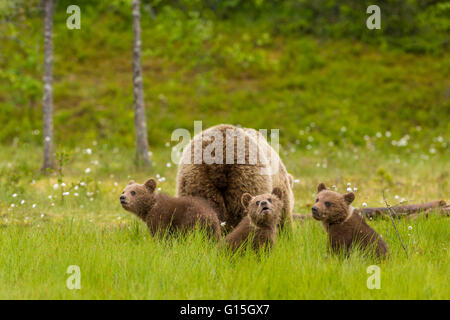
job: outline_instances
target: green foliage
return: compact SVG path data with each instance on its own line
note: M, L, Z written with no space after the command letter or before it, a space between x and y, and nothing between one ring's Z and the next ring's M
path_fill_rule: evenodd
M192 129L194 120L203 120L203 127L225 122L256 128L281 128L281 143L301 148L332 144L339 147L370 145L382 149L395 148L396 152L407 152L418 148L427 152L432 149L439 153L448 150L448 80L445 76L449 69L448 54L443 52L430 55L404 53L396 43L402 39L421 39L433 49L438 38L447 36L448 26L445 16L449 6L444 3L380 1L388 32L369 34L375 36L371 45L364 44L366 30L364 2L339 1L143 1L142 9L144 88L151 148L164 145L175 128ZM55 140L57 145L74 146L82 142L96 141L114 146L130 146L134 145L131 51L132 41L130 1L99 2L95 6L89 1L76 1L81 8L81 30L68 30L65 25L66 8L73 1L59 0L56 9L54 30L54 70ZM7 144L16 139L22 143L40 144L42 140L41 129L42 70L43 54L42 15L36 2L24 2L18 7L7 1L10 6L7 12L8 23L0 25L2 48L0 52L0 141ZM406 25L399 35L389 28L395 12L396 20ZM422 27L436 35L423 36L421 27L414 28L416 16ZM410 143L399 147L394 144L408 135ZM361 11L361 19L349 19ZM292 25L303 24L305 28Z

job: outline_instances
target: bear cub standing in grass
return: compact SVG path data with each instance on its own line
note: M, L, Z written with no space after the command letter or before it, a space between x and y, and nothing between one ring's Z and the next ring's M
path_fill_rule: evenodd
M366 223L363 217L358 214L357 210L350 206L355 197L353 193L341 194L327 189L323 183L320 183L318 187L318 193L315 205L312 208L312 214L313 218L322 222L328 234L329 244L333 252L338 252L343 251L348 254L353 244L359 243L364 248L374 246L377 258L384 258L388 253L387 243Z
M281 213L283 205L282 199L282 192L280 188L275 187L271 194L264 194L253 197L248 193L243 193L241 200L242 205L246 209L247 214L230 234L226 238L226 242L234 251L247 242L248 238L252 238L252 248L256 250L265 246L271 247L275 243L278 226L281 218Z
M197 225L206 229L207 233L213 238L220 239L220 223L216 213L204 199L188 196L175 198L164 194L158 194L154 192L157 184L154 179L149 179L142 185L132 181L125 188L120 198L121 205L126 210L135 214L146 223L151 233L155 235L166 230L170 232L178 231L185 232L189 230L193 230Z

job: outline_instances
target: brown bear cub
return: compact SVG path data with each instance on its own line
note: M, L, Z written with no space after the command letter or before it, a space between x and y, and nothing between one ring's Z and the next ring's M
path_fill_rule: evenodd
M264 247L269 248L275 244L276 236L278 227L281 217L281 213L283 206L281 188L275 187L271 194L264 194L253 197L248 193L243 193L241 200L242 205L246 210L247 214L230 234L226 238L226 243L234 250L238 249L250 239L252 239L251 247L255 250Z
M220 223L216 213L209 205L206 200L190 196L174 198L164 194L158 194L154 192L157 184L154 179L149 179L143 184L138 184L132 181L125 188L120 197L121 204L124 209L135 214L146 223L151 233L155 235L166 230L170 232L180 231L185 232L189 230L193 230L197 225L206 229L207 233L213 238L220 239Z
M377 258L384 258L388 253L387 243L367 224L362 216L360 216L354 208L350 206L355 197L353 193L341 194L327 189L322 182L318 187L318 193L315 205L312 208L312 214L313 218L322 222L328 234L329 246L333 252L343 252L348 255L353 244L358 244L363 248L374 247Z

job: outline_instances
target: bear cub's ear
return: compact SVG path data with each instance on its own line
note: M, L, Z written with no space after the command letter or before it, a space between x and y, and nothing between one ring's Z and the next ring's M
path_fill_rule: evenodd
M151 192L153 192L155 189L157 184L155 180L151 178L147 180L144 184L145 187Z
M245 209L246 208L247 208L249 204L253 197L248 193L244 193L241 198L241 203Z
M130 180L129 184L127 185L131 185L135 183L135 181L134 180Z
M355 196L353 192L349 192L351 193L348 193L344 195L344 199L349 206L354 200L355 198Z
M272 190L272 194L275 195L280 201L282 198L283 194L281 189L277 187L276 187Z
M320 183L318 186L317 191L318 189L318 193L324 190L326 190L326 187L324 183Z

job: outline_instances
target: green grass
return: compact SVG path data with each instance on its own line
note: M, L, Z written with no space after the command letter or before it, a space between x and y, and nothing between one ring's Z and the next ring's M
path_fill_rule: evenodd
M408 224L414 228L405 239L411 256L407 260L389 222L373 223L389 244L392 255L390 260L381 264L381 290L369 290L365 284L369 275L366 271L367 267L375 263L356 254L347 260L325 255L325 235L319 224L312 220L297 227L291 239L281 235L272 253L259 255L252 253L234 257L218 248L216 244L209 242L199 233L183 238L163 241L150 237L144 226L128 223L123 226L100 227L86 221L41 222L39 227L11 226L2 229L2 265L0 299L224 299L449 299L448 270L448 220L433 218L427 220L403 221L398 223L399 231L406 236ZM81 290L69 290L66 286L68 265L78 265L81 270Z
M405 256L390 220L368 221L388 243L391 254L390 260L381 263L381 290L369 290L366 285L369 275L366 271L368 266L376 263L356 252L348 260L328 255L326 249L326 235L320 223L312 220L296 225L291 237L281 233L274 249L269 253L257 254L253 252L234 256L223 250L214 242L208 240L199 232L187 236L163 240L150 237L144 224L120 207L118 197L129 179L140 181L157 174L167 179L158 185L166 192L173 194L176 171L176 165L166 166L170 148L153 150L154 169L150 170L136 170L131 161L133 150L121 150L116 153L97 145L92 147L92 155L75 151L64 170L63 180L70 194L61 201L61 188L52 189L57 180L57 175L41 176L39 172L40 149L1 147L0 170L0 236L1 240L0 261L0 299L291 299L449 299L449 252L450 224L448 218L435 215L427 219L422 217L397 221L397 227L408 249L409 257ZM376 157L376 153L365 149L330 154L321 149L307 152L298 150L282 155L290 172L300 179L294 189L296 200L295 212L305 213L309 211L318 182L323 181L330 185L334 184L343 192L348 181L357 189L355 207L366 201L371 206L381 206L381 189L386 186L388 201L393 204L397 203L396 195L412 202L440 199L448 200L448 154L437 156L424 160L419 155ZM81 267L81 290L70 290L66 288L67 269L71 264ZM327 160L327 168L317 167L314 163L322 163ZM83 173L88 166L92 172ZM380 168L385 168L381 175Z

